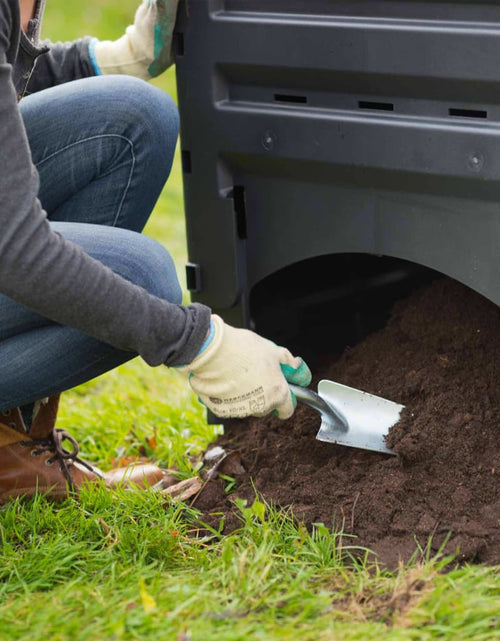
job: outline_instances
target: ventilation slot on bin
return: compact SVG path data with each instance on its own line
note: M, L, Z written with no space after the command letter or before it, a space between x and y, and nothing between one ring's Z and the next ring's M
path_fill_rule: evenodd
M289 103L294 104L307 104L307 96L300 95L278 94L274 94L274 100L277 102Z
M487 111L483 110L472 109L450 108L449 113L450 116L458 117L477 118L483 118L483 119L487 118Z
M385 111L394 111L394 104L390 103L371 101L359 101L357 106L361 109L378 110Z

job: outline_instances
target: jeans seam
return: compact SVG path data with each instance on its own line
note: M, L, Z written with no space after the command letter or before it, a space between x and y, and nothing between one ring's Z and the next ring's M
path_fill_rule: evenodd
M128 179L111 226L115 228L122 209L123 204L131 183L132 177L135 167L136 161L133 142L125 136L117 134L100 134L85 138L67 145L45 157L36 164L37 167L61 153L83 143L103 138L118 138L125 141L129 145L132 161Z

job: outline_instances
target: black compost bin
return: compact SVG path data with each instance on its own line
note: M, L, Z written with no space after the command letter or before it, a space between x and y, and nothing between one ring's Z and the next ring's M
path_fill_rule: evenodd
M353 341L383 322L393 301L438 273L453 277L500 304L500 2L385 0L191 0L181 3L175 43L181 125L181 138L189 257L188 284L194 300L206 303L231 323L251 327L291 347L326 352Z

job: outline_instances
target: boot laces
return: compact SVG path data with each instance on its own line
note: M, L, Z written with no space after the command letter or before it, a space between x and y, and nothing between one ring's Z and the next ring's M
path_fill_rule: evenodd
M27 447L33 447L33 454L37 456L45 452L53 452L53 456L47 459L46 463L50 465L57 461L67 481L70 488L74 490L74 483L68 468L76 462L82 465L90 471L98 475L95 469L85 461L78 457L79 451L79 445L73 436L63 429L56 428L46 437L21 442L20 444ZM63 442L69 442L73 449L67 449L63 446Z

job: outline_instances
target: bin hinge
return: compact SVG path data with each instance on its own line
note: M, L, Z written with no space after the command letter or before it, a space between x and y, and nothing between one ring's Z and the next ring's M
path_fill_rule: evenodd
M174 32L172 35L172 50L174 55L174 59L184 56L185 51L184 44L184 34L181 32Z
M234 185L229 195L233 200L233 207L236 219L236 227L238 238L243 240L247 238L247 224L246 201L245 187L241 185Z
M188 262L186 265L186 283L188 291L195 293L201 291L201 270L200 265L196 263Z

